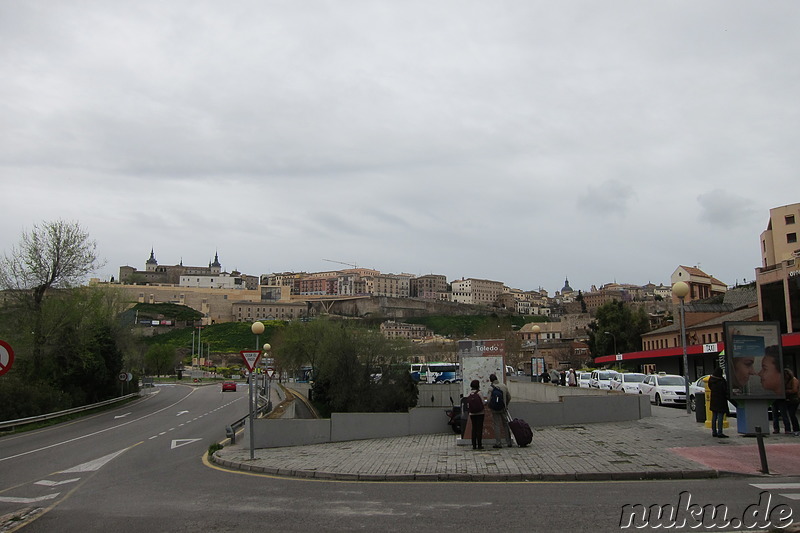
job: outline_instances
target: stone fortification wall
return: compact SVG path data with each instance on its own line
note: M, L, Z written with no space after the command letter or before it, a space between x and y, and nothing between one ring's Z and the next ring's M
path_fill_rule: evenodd
M356 299L338 301L331 306L330 310L332 314L355 317L361 317L375 315L398 319L431 315L474 315L485 314L490 311L500 313L504 311L480 306L460 304L449 302L426 300L411 298L374 297L365 297Z

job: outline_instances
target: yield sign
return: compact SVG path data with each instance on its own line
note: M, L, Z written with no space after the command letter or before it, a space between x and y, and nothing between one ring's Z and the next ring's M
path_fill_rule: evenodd
M266 373L269 379L272 379L274 375L275 371L276 370L272 367L267 367L266 369Z
M249 371L252 372L255 368L261 354L261 350L255 351L245 351L240 352L242 358Z
M7 342L0 340L0 375L2 375L9 371L13 363L14 359L14 353L12 348Z

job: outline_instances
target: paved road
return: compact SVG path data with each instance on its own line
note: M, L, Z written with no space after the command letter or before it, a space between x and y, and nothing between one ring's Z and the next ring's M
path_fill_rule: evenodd
M508 531L618 531L623 505L674 505L687 493L699 504L725 504L736 518L769 495L768 509L797 511L800 486L793 476L726 476L703 479L584 481L520 481L499 483L463 482L360 482L272 476L223 468L202 462L209 443L222 437L222 427L246 411L244 386L238 393L220 393L217 388L172 387L143 402L97 416L91 427L76 422L44 430L25 446L21 441L30 437L0 440L0 497L53 498L25 503L0 502L0 515L8 508L31 508L38 518L26 524L25 532L243 531L260 531L278 528L282 531L440 531L502 528ZM713 441L704 429L691 426L679 410L656 410L657 416L629 427L568 427L537 430L533 448L475 452L452 446L452 435L441 435L444 456L435 454L425 467L436 471L457 455L467 455L484 469L511 464L511 454L554 456L553 465L590 464L592 455L636 465L640 459L621 456L618 450L676 448L678 444L742 454L750 443L745 439L730 439L723 444ZM351 456L364 458L375 449L364 441L323 446L341 460ZM421 449L394 447L391 459L374 457L368 469L378 469L381 462L396 463ZM322 460L297 447L285 456L301 465ZM695 468L704 468L676 451L665 450L676 461L690 461ZM792 438L780 436L773 441L786 446L797 446ZM359 468L353 459L345 461L349 469ZM41 452L33 446L57 445ZM498 461L499 454L510 454L506 461ZM645 447L646 439L659 441ZM283 454L281 449L262 453ZM38 459L19 466L33 456ZM714 528L721 531L742 528Z
M194 387L177 385L158 387L142 399L119 408L41 430L3 437L0 441L0 527L18 524L20 516L37 519L27 527L32 531L80 530L90 516L98 520L116 506L130 507L138 498L149 498L159 493L168 498L170 487L180 493L184 491L187 478L176 474L188 462L197 465L209 445L222 439L225 426L243 415L247 408L246 392L221 392L219 387ZM80 511L74 516L69 513L71 509ZM198 468L206 475L208 469Z

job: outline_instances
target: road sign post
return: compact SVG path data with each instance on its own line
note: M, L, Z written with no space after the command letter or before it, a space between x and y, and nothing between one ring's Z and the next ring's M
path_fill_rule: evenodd
M254 396L253 394L254 388L253 384L255 380L255 369L261 354L261 350L245 350L240 352L242 358L250 373L248 377L249 418L250 424L250 459L254 460Z

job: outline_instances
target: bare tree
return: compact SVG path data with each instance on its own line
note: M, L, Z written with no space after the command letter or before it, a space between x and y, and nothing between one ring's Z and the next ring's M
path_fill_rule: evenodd
M43 331L41 317L42 303L48 290L52 288L64 288L79 285L87 275L101 266L96 253L96 242L89 239L88 233L76 222L58 220L35 225L31 231L23 231L19 244L0 259L0 287L14 295L18 301L32 312L33 332L33 364L40 362Z

